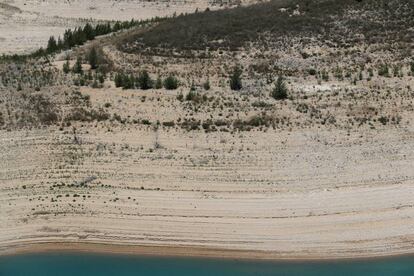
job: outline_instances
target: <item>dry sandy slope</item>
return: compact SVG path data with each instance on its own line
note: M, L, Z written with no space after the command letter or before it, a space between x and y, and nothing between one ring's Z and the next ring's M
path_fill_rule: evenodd
M320 130L245 132L240 134L189 132L178 130L160 130L157 135L149 126L108 126L113 132L108 132L106 127L86 125L77 129L82 144L74 144L73 135L56 129L0 132L0 252L26 244L50 241L87 242L138 245L186 246L202 248L244 250L264 252L269 257L297 257L318 258L387 255L414 251L414 168L414 130L411 125L403 129L390 128L351 133L348 137L345 132ZM68 185L92 176L97 178L83 187L68 187ZM153 148L157 139L162 147Z

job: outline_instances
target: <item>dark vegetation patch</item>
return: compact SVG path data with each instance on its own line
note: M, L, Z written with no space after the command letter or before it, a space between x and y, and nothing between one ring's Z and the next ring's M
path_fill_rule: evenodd
M22 92L11 92L1 91L0 108L0 127L9 127L18 128L56 124L59 121L60 117L59 109L56 103L47 95L34 91L30 93Z
M111 117L110 116L107 112L102 109L95 109L77 108L73 108L75 109L71 110L70 114L65 117L65 121L77 121L86 122L99 121L103 121L107 120Z
M361 39L367 43L388 42L397 41L411 43L414 36L412 28L414 24L414 1L408 0L319 0L315 1L307 0L277 0L266 3L217 11L207 11L200 13L184 15L165 20L150 30L128 38L120 44L122 50L156 53L161 53L173 49L182 51L187 50L204 50L208 48L212 50L222 49L227 50L235 50L246 45L247 42L259 42L263 45L290 37L315 37L322 41L328 40L337 45L346 47Z

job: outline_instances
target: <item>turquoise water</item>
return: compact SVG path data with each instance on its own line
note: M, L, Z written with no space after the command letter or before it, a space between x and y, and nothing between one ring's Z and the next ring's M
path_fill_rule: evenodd
M327 275L342 276L374 276L390 275L397 276L414 275L414 257L402 257L378 260L327 262L284 262L250 261L182 258L121 256L88 254L50 254L38 254L0 257L0 276L96 276L104 276L108 275L123 276L145 276L149 275L156 276L164 275L173 276L185 276L189 275L202 276L206 275L223 276L266 275L297 276L323 276Z

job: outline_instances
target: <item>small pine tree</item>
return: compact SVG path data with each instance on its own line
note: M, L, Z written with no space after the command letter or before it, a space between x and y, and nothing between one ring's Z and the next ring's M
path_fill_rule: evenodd
M85 86L86 82L85 78L82 76L81 78L80 76L79 82L80 86Z
M83 74L82 66L82 62L80 57L77 57L76 63L74 65L72 69L74 73L79 74Z
M58 49L57 43L54 37L55 36L51 36L48 41L47 50L46 48L47 53L53 53L57 51Z
M92 84L92 88L99 88L99 85L97 79L94 79L94 80Z
M165 89L170 90L174 90L178 88L178 80L173 76L171 75L169 76L165 79L163 84L164 84Z
M276 83L274 88L272 91L271 95L274 99L279 100L283 100L287 98L287 89L284 80L282 76L279 76Z
M64 44L60 36L58 37L57 46L59 50L60 50L64 48Z
M123 78L123 86L122 84L123 89L133 89L135 86L135 77L132 75L124 75Z
M197 96L197 92L196 94L195 89L193 90L192 88L186 96L185 99L187 101L193 101Z
M241 74L242 76L242 70L240 67L236 66L234 69L232 76L230 78L230 86L231 90L235 90L237 91L241 89L242 87Z
M70 66L69 59L66 59L66 61L63 65L63 71L66 75L67 74L70 72Z
M122 73L117 73L115 76L114 80L116 88L117 87L121 87L123 86L123 82L124 78Z
M88 23L84 26L83 31L84 35L85 34L87 40L93 40L95 37L95 33L93 28L90 23Z
M325 81L329 81L329 73L325 70L323 70L321 74L322 79Z
M368 70L369 76L370 78L374 77L374 72L372 68L369 68Z
M389 69L388 64L384 64L380 65L380 66L378 70L378 75L381 76L385 77L389 77Z
M88 71L87 78L89 80L93 80L93 76L91 71Z
M97 51L95 47L92 47L90 51L89 52L88 57L88 61L91 67L91 69L96 69L98 65L98 56Z
M210 83L208 79L207 80L205 83L204 81L203 88L208 91L209 89L210 91Z
M196 87L194 81L192 81L190 89L190 91L194 92L195 90L196 92Z
M103 73L98 75L98 79L101 84L104 83L105 79L105 75Z
M153 83L147 71L145 70L140 73L140 74L137 81L138 83L139 88L146 90L152 88Z
M155 88L157 89L161 89L163 86L162 81L160 77L158 77L155 84Z

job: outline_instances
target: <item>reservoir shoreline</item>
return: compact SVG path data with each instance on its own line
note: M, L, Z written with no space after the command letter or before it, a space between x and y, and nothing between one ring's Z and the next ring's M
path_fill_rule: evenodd
M349 254L345 255L333 254L330 256L317 255L312 253L300 255L284 255L280 252L252 251L202 247L178 246L169 246L137 245L120 244L85 242L37 242L35 243L28 243L3 247L0 246L0 257L40 253L62 253L85 254L122 255L138 256L161 257L187 258L202 259L227 259L249 261L255 261L296 262L326 262L371 261L388 260L402 257L413 256L414 252L408 250L405 252L383 252L383 254Z

